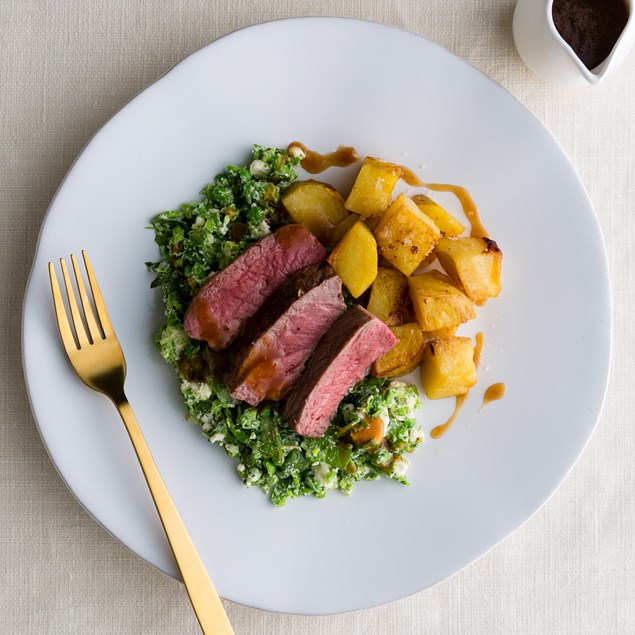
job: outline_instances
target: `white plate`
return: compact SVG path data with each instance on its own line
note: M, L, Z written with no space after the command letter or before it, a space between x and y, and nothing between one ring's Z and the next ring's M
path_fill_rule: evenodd
M25 372L34 414L50 456L70 489L93 517L138 555L173 577L178 574L122 424L109 401L80 384L66 360L56 332L45 264L83 248L89 252L128 362L128 394L163 477L223 598L269 610L307 614L327 614L369 607L407 596L441 581L471 563L529 518L562 482L589 439L600 412L606 386L610 352L610 304L606 258L597 220L574 168L543 125L501 87L450 53L420 37L378 24L341 19L306 18L269 23L239 31L198 50L133 100L94 136L61 185L44 221L24 304L23 351ZM342 143L414 168L424 180L457 183L468 188L479 205L486 226L504 251L503 291L464 332L484 331L486 341L478 382L454 427L440 440L430 440L413 456L409 488L389 481L360 484L350 498L333 491L324 501L306 498L276 510L260 490L243 488L232 461L185 421L175 378L153 348L152 337L162 319L159 293L148 288L152 278L143 264L158 257L148 222L155 213L190 199L228 163L245 161L252 143L283 146L295 138L325 152ZM425 432L450 415L452 400L424 403L420 416ZM507 396L478 413L485 387L500 380L507 384ZM329 171L323 177L339 185L350 184L355 171ZM450 194L438 198L458 211Z

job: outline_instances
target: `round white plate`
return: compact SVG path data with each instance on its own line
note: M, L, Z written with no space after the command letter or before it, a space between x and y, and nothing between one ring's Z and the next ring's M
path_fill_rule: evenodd
M423 590L462 569L511 533L539 508L567 475L592 433L603 403L610 355L610 304L606 258L597 220L576 172L555 140L534 116L497 84L444 49L414 35L377 24L343 19L307 18L268 23L236 32L195 52L128 104L92 138L63 182L45 218L24 303L23 352L25 373L34 415L51 458L70 489L94 518L138 555L173 577L179 576L124 429L110 401L82 386L67 362L55 328L46 262L87 249L128 361L127 392L157 464L222 597L267 610L306 614L328 614L374 606ZM226 164L246 161L252 144L283 146L295 139L324 152L346 143L361 152L410 166L428 182L453 182L467 187L481 208L484 223L504 252L503 293L478 311L478 319L461 331L466 334L484 331L485 343L478 382L453 428L440 440L429 440L412 457L409 488L387 481L360 484L349 498L333 491L323 500L305 498L276 510L260 490L243 488L232 460L185 421L176 380L153 347L152 338L162 319L159 291L152 291L144 263L159 258L148 223L153 214L192 199ZM426 433L450 414L453 400L424 402L419 417ZM502 380L508 395L478 413L485 387ZM321 177L344 188L351 184L355 170L331 170ZM452 195L438 195L438 200L459 212Z

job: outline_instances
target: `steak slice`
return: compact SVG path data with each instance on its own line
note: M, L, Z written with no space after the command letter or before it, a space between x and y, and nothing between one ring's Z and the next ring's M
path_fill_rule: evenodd
M221 350L227 347L241 331L246 321L257 312L269 295L278 288L287 278L306 266L325 260L326 253L324 248L310 231L300 224L291 224L283 227L252 245L227 267L211 277L195 296L186 312L184 320L184 330L192 338L206 341L213 350Z
M398 340L385 323L360 306L355 306L344 313L322 339L311 356L304 371L295 384L284 405L283 414L296 432L304 436L317 438L324 434L341 401L350 389L367 374L371 364L389 350Z
M327 262L303 268L269 297L261 308L248 323L243 336L237 339L230 371L225 379L233 397L244 401L254 406L264 399L280 400L305 367L307 360L324 334L347 308L343 299L341 281Z

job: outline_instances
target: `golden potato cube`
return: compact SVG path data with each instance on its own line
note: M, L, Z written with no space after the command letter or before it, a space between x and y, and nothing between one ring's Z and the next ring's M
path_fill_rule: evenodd
M378 246L379 253L398 269L407 276L412 274L431 251L441 236L439 229L417 206L407 195L401 193L382 216L374 231Z
M330 230L338 223L342 221L349 215L344 206L344 199L331 185L314 180L308 180L294 183L282 193L281 202L284 208L294 221L303 224L324 244L328 241Z
M345 202L345 208L364 217L377 216L383 213L390 205L393 190L401 175L401 167L373 157L366 157L349 195Z
M449 277L438 271L433 270L408 278L410 295L417 320L423 331L432 331L461 324L477 316L473 302L465 293L455 286Z
M345 218L336 224L329 230L328 239L328 246L335 246L343 237L346 233L360 218L359 214L349 213Z
M421 374L422 386L428 399L437 399L466 394L476 382L476 368L474 360L474 347L471 339L467 337L454 337L431 340L424 348L421 366Z
M372 369L372 374L378 377L396 377L406 375L413 371L421 362L425 342L423 334L417 322L391 327L391 331L398 338L398 342L385 354L374 363Z
M362 220L358 220L347 232L334 248L328 258L329 263L355 298L359 297L370 286L377 276L378 268L378 258L376 241L371 231Z
M436 225L445 236L457 236L463 233L466 228L463 224L432 199L421 194L413 196L413 200L422 212L426 214Z
M439 262L454 282L462 287L468 296L476 303L483 303L489 298L497 296L501 289L501 281L502 253L495 241L485 238L467 237L442 238L437 245L436 251Z
M396 269L379 266L377 276L372 284L367 309L376 316L382 320L389 326L395 326L403 323L404 311L409 291L407 278Z

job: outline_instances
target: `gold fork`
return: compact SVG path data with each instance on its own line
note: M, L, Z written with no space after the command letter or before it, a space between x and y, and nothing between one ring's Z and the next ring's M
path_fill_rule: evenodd
M69 322L62 295L53 265L49 262L49 273L58 327L65 350L72 365L80 379L90 388L102 393L112 400L125 424L180 571L191 602L202 630L207 635L234 635L233 630L219 597L192 542L157 468L124 391L126 364L122 349L113 329L91 265L86 253L81 251L97 315L93 310L75 256L70 255L82 309L78 307L65 260L60 261L71 317Z

